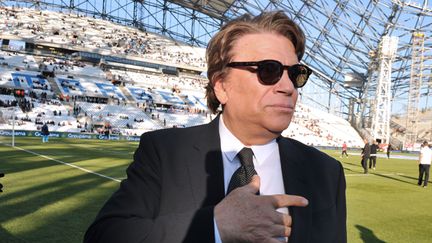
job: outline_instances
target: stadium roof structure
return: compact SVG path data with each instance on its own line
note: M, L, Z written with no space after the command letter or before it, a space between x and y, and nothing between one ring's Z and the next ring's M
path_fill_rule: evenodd
M398 41L391 69L391 97L393 104L393 113L405 113L413 73L412 72L413 58L421 51L421 71L420 103L421 108L431 108L428 102L432 87L432 3L427 0L294 0L183 0L179 1L157 0L46 0L48 1L0 1L0 5L17 5L38 8L74 11L135 27L144 30L162 34L174 39L194 45L204 47L225 21L246 13L255 15L268 10L283 10L301 26L305 32L307 39L306 53L302 61L314 70L313 80L301 90L301 98L303 102L326 109L336 114L347 115L351 112L353 103L357 111L374 102L379 77L380 45L386 36L397 37ZM413 47L415 36L424 36L420 48Z

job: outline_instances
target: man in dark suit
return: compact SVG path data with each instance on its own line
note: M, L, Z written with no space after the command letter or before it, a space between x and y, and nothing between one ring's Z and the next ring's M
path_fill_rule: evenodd
M368 169L367 164L370 157L371 151L369 142L365 137L364 142L365 144L362 150L361 159L362 157L361 164L364 170L364 174L366 174L368 173Z
M298 89L305 84L311 72L307 66L299 64L304 52L304 35L300 28L281 11L265 13L255 17L247 15L226 24L211 40L207 49L207 55L209 83L206 89L208 107L214 113L221 113L209 124L190 128L161 130L143 134L139 146L134 155L134 161L127 170L127 178L104 206L85 236L85 242L198 242L280 242L289 239L289 243L346 243L345 177L341 164L318 150L281 135L291 121L298 95Z

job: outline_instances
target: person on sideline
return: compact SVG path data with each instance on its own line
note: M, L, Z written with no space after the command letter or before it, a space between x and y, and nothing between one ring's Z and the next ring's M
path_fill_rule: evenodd
M388 159L390 158L390 154L393 148L390 143L389 143L387 147L387 154L386 152L387 156L387 160Z
M342 146L342 152L341 157L342 159L345 154L348 159L347 149L347 145L345 141Z
M378 143L377 141L373 141L373 142L370 146L370 152L369 165L369 169L371 169L375 170L376 168L377 155L378 147Z
M423 187L426 188L428 183L429 177L430 167L432 159L432 150L430 149L427 141L424 141L421 146L420 154L418 164L419 162L419 172L418 185L421 186L423 181L423 183ZM424 180L423 180L423 176L424 176Z
M48 142L49 134L50 134L49 129L47 123L44 123L44 124L41 129L42 141L44 143Z
M366 174L368 173L368 169L367 164L370 157L371 152L370 147L369 141L365 138L364 141L365 144L362 150L361 156L362 160L361 159L361 164L364 170L364 174Z
M305 40L303 31L282 11L264 12L257 16L244 15L227 23L210 41L207 48L208 82L206 94L209 109L218 116L208 124L187 128L172 128L144 133L134 156L134 160L127 170L127 178L121 182L120 187L106 203L85 235L84 242L156 242L161 243L192 242L280 242L288 239L290 243L346 243L346 220L345 177L341 163L316 149L280 135L291 122L300 88L305 85L312 70L299 62L304 54Z

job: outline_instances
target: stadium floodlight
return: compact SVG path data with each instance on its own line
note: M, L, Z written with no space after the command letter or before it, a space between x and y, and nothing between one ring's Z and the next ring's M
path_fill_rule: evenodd
M352 72L348 72L350 73L345 73L344 80L344 87L354 87L358 88L363 86L363 82L364 84L366 82L366 78L362 75L358 73Z

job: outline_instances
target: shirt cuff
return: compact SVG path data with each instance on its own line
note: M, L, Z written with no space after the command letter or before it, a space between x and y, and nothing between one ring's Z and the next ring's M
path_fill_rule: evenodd
M215 243L222 243L218 229L217 224L215 218L213 218L214 224L214 231Z

